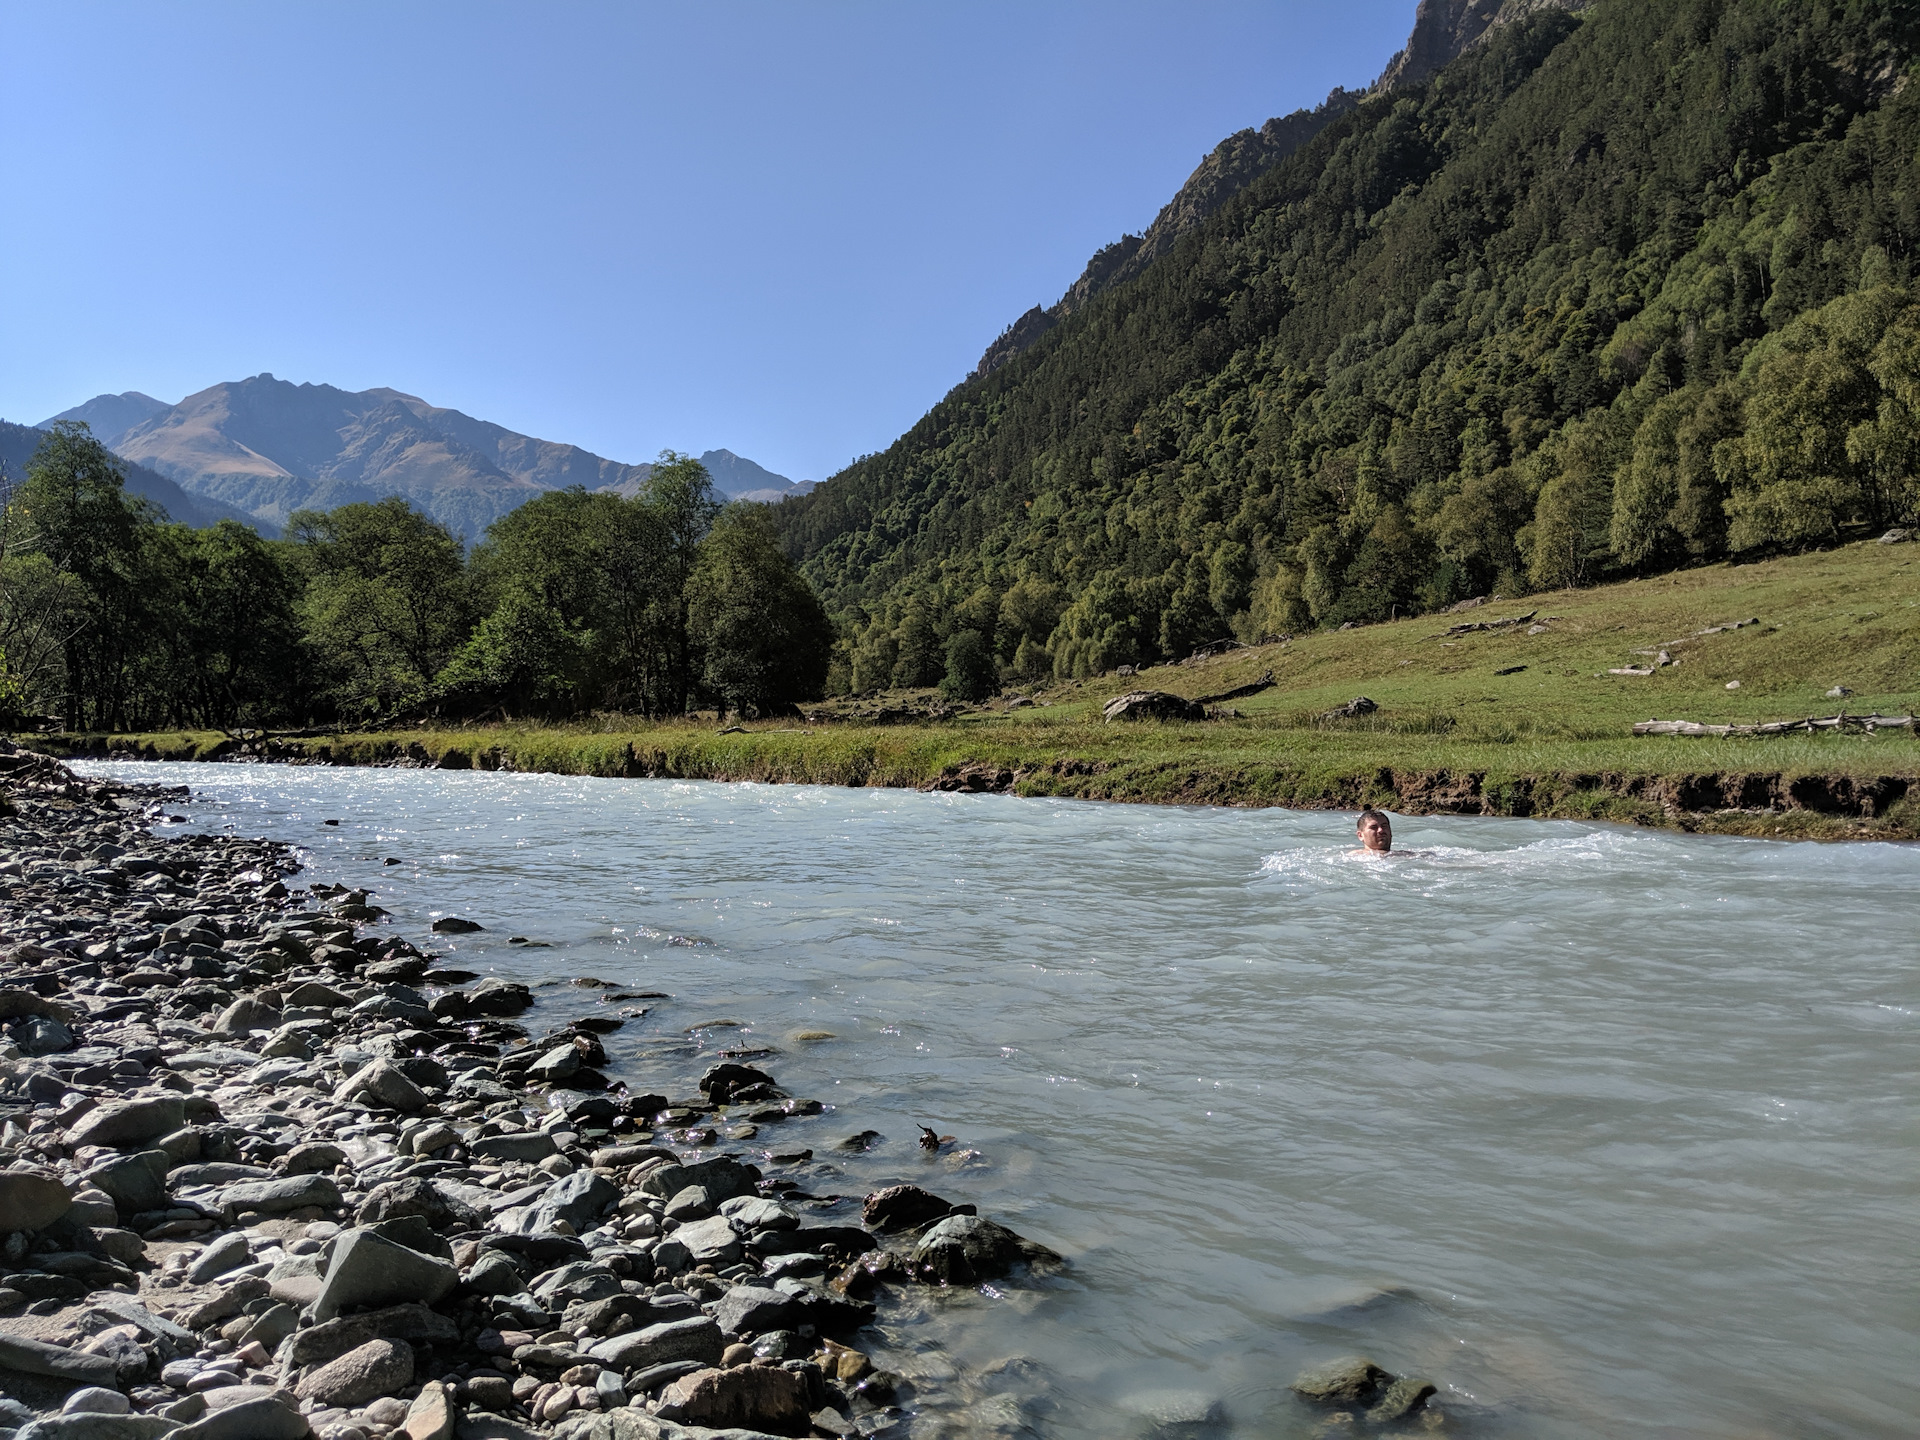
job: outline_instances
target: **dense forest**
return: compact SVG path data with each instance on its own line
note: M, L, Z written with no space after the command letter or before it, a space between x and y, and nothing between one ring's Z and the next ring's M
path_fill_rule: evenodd
M1915 515L1920 457L1920 90L1911 73L1919 9L1901 0L1603 0L1579 18L1552 9L1503 27L1427 81L1365 99L1251 184L1132 280L1095 296L1013 359L959 387L895 444L772 512L783 543L844 623L831 683L837 690L932 682L957 644L987 647L1014 676L1078 676L1186 652L1229 634L1244 639L1429 611L1471 596L1569 586L1725 558L1827 545Z
M769 714L821 693L834 635L824 608L777 543L764 506L723 505L699 461L667 452L636 496L552 490L496 521L470 555L447 529L397 498L293 514L280 541L228 519L203 530L172 523L124 487L124 466L79 423L56 424L20 475L0 483L0 731L48 716L76 729L132 730L193 725L362 724L413 718L565 717L596 711L671 717L695 706Z

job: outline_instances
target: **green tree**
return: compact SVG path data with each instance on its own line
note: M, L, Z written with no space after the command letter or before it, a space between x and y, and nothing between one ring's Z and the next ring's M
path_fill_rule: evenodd
M978 629L965 629L955 633L947 642L945 672L939 686L940 693L948 699L976 702L994 694L998 687L998 673L991 646Z
M702 660L701 687L721 705L748 716L792 711L800 701L821 697L834 641L833 626L813 590L784 554L761 507L735 507L726 510L703 541L686 592L693 643Z

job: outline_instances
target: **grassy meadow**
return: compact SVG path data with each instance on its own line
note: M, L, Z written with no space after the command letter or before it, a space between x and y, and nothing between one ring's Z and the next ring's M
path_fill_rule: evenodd
M463 768L966 789L1160 803L1333 807L1581 818L1787 838L1920 838L1920 740L1909 730L1737 738L1633 737L1632 724L1651 718L1742 724L1836 713L1906 715L1920 708L1920 544L1863 543L1821 553L1710 567L1597 588L1493 601L1463 612L1302 637L1124 676L1046 684L983 703L931 718L932 691L829 700L802 721L653 723L612 715L582 724L391 730L242 742L220 732L38 736L31 742L61 752L214 760L251 753L340 764L418 763ZM1102 721L1102 703L1129 689L1161 689L1196 699L1228 692L1270 673L1276 683L1254 696L1219 702L1232 716L1182 723ZM1365 716L1326 718L1361 694L1379 707ZM1450 627L1532 616L1527 623L1449 634ZM1670 661L1644 676L1607 672L1655 665L1663 649Z

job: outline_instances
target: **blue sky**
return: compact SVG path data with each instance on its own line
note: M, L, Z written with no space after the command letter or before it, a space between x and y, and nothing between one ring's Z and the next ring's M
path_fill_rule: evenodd
M141 390L170 401L215 382L263 372L357 389L386 384L535 435L634 462L662 449L730 448L793 478L823 478L855 455L884 448L970 370L984 346L1022 310L1057 298L1100 244L1145 227L1205 152L1227 134L1371 80L1409 32L1416 0L1173 0L1105 3L189 4L12 0L0 8L0 146L11 202L0 242L0 417L31 423L103 391Z

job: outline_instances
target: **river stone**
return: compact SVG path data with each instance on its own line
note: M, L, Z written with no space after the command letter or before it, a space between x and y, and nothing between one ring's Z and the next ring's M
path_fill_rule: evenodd
M267 1394L255 1399L243 1399L213 1411L191 1424L171 1432L170 1440L247 1440L303 1440L311 1431L305 1416L276 1395Z
M114 1387L117 1376L115 1361L108 1356L84 1353L0 1330L0 1367L28 1374L46 1376L88 1386Z
M529 1067L529 1074L534 1080L551 1085L577 1073L581 1067L580 1052L571 1044L551 1048L543 1054Z
M684 1320L659 1323L596 1344L587 1351L588 1357L609 1367L631 1372L656 1365L680 1361L696 1361L711 1365L720 1362L726 1343L719 1326L708 1316L695 1316Z
M534 998L526 985L490 976L480 981L466 996L468 1013L478 1016L500 1017L516 1015L531 1007Z
M1061 1258L1046 1248L1026 1240L1005 1227L976 1216L959 1215L945 1218L926 1231L916 1246L912 1258L945 1283L970 1284L1002 1276L1022 1261L1057 1261Z
M156 1415L135 1415L76 1414L43 1417L13 1432L14 1440L158 1440L179 1430L178 1422Z
M863 1219L868 1226L883 1230L913 1229L945 1217L955 1208L949 1202L915 1185L899 1184L866 1195L863 1207Z
M793 1230L799 1228L800 1220L796 1214L774 1200L758 1197L736 1197L720 1205L720 1212L734 1222L735 1228L744 1232Z
M662 1392L656 1410L661 1418L714 1429L749 1428L799 1434L806 1426L809 1415L807 1378L773 1366L743 1365L728 1370L706 1369L674 1381Z
M307 1174L266 1181L253 1181L230 1185L219 1192L218 1203L222 1209L235 1214L250 1210L266 1214L280 1214L292 1210L314 1207L330 1209L340 1206L342 1199L339 1189L331 1178L323 1174Z
M1371 1404L1384 1388L1394 1383L1395 1377L1367 1358L1355 1356L1337 1359L1304 1372L1293 1381L1289 1388L1306 1399L1322 1403L1348 1403Z
M454 1431L455 1413L451 1399L445 1387L437 1381L425 1385L409 1407L401 1427L408 1440L451 1440Z
M334 1091L334 1099L341 1102L357 1099L378 1104L405 1113L413 1113L426 1109L429 1103L428 1098L416 1083L389 1062L377 1059L360 1068Z
M167 1173L167 1183L170 1189L196 1188L211 1186L223 1186L247 1181L275 1179L274 1172L264 1167L234 1162L198 1162L176 1166Z
M409 1300L431 1305L445 1296L458 1282L458 1273L450 1263L416 1252L363 1228L346 1232L337 1242L328 1271L311 1308L314 1321L328 1321L348 1307L387 1305Z
M688 1164L669 1164L657 1166L642 1179L640 1187L644 1193L664 1199L690 1186L700 1186L707 1191L710 1203L719 1205L738 1196L756 1195L761 1174L758 1169L724 1156Z
M67 1396L62 1407L62 1414L96 1414L119 1415L131 1413L131 1400L119 1390L100 1386L81 1387Z
M57 1178L26 1169L0 1170L0 1233L42 1229L60 1219L70 1208L74 1190Z
M199 1285L208 1283L220 1276L251 1261L251 1251L245 1234L231 1233L207 1246L188 1268L187 1277L190 1283Z
M444 1233L483 1228L483 1219L479 1211L450 1194L425 1177L411 1176L380 1184L371 1191L356 1213L357 1223L367 1225L408 1216L421 1217L435 1230Z
M253 997L243 996L227 1007L214 1022L211 1028L217 1034L243 1034L277 1029L281 1025L283 1017L279 1010Z
M83 1117L67 1134L67 1143L74 1148L86 1145L119 1147L157 1139L181 1128L185 1121L186 1106L181 1096L167 1096L112 1102L99 1107Z
M421 1304L401 1304L361 1314L330 1320L295 1332L284 1357L293 1368L323 1364L375 1339L442 1343L457 1340L461 1331L454 1321Z
M524 1288L524 1278L520 1270L506 1254L489 1248L474 1263L464 1277L463 1284L468 1294L513 1294Z
M434 921L431 928L435 933L450 934L461 934L478 932L485 928L478 923L456 916L446 916Z
M348 1156L344 1148L334 1143L322 1141L308 1141L295 1146L282 1160L286 1174L317 1173L332 1170L347 1160Z
M413 1376L413 1352L410 1346L385 1339L372 1340L309 1372L300 1381L296 1391L301 1400L318 1400L330 1405L353 1406L382 1395L390 1394L410 1384Z
M799 1298L781 1291L742 1283L731 1288L713 1306L711 1315L724 1333L737 1336L753 1336L776 1330L795 1328L802 1322L804 1307Z
M594 1228L604 1210L620 1198L620 1190L611 1180L593 1170L580 1170L562 1178L548 1189L530 1212L535 1223L532 1234L554 1230L556 1221L565 1221L577 1235Z
M551 1135L541 1131L523 1131L484 1137L473 1142L469 1148L477 1158L501 1161L535 1163L558 1152L558 1147Z
M709 1219L685 1224L674 1231L672 1238L688 1248L695 1265L712 1264L716 1267L737 1262L743 1253L740 1239L727 1217L715 1216Z
M348 996L333 988L317 981L306 981L297 986L286 995L286 1002L290 1007L336 1009L350 1006L352 1002Z
M1423 1408L1428 1400L1438 1389L1432 1382L1408 1377L1394 1380L1387 1388L1380 1400L1366 1415L1367 1422L1374 1425L1384 1425L1401 1419Z
M155 1149L117 1157L87 1171L82 1178L112 1198L120 1214L131 1214L160 1208L166 1204L165 1178L172 1161L165 1151Z

